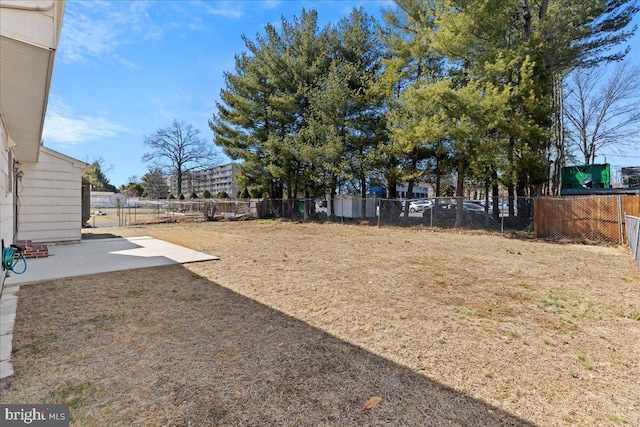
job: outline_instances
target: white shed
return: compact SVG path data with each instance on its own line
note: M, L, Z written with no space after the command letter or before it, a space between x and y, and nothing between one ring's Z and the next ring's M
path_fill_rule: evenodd
M339 217L350 218L362 218L362 199L357 197L336 195L334 197L333 206L334 210L333 214ZM365 204L366 214L366 218L372 218L376 217L376 198L367 198ZM328 214L332 216L331 203L328 204Z
M21 167L23 174L17 184L17 240L48 243L53 242L77 242L81 241L82 217L82 172L88 164L45 147L41 147L38 162L22 162Z

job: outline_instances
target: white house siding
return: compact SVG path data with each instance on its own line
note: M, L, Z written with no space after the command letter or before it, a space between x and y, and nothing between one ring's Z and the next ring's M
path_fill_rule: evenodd
M0 93L0 106L5 124L11 133L12 138L16 145L12 149L19 161L37 161L42 137L42 131L53 67L62 21L65 1L41 0L1 0L0 5Z
M9 165L8 134L3 121L0 116L0 144L1 150L0 161L0 238L4 239L5 245L13 244L13 194L10 187L10 178L11 168Z
M1 132L0 151L0 236L6 244L14 243L15 233L15 198L16 194L13 176L13 160L17 160L24 164L28 161L37 162L40 154L42 131L55 55L58 44L65 4L65 0L0 0L0 128ZM18 182L23 188L25 182Z
M38 162L23 162L22 168L24 175L18 185L18 240L31 240L35 242L77 242L81 240L82 217L81 178L82 171L86 167L85 163L42 146Z

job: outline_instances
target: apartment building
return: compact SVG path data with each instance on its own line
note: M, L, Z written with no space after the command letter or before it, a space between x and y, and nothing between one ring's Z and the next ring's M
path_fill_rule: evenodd
M238 192L242 190L236 186L235 176L239 171L238 165L233 163L223 165L203 170L189 172L183 176L182 187L182 193L186 196L194 192L201 196L207 189L212 196L224 191L231 197L235 197ZM171 176L166 180L172 195L178 196L177 183L176 176Z

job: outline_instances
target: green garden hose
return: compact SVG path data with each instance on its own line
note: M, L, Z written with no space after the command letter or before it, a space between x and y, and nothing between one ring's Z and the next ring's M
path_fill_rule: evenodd
M15 245L9 245L11 246L2 248L2 265L5 270L7 275L11 272L13 272L16 274L23 274L27 269L27 263L25 258L23 254L23 249ZM16 271L15 267L17 266L20 261L22 261L24 265L23 271ZM16 259L15 255L16 251L18 253L18 257Z

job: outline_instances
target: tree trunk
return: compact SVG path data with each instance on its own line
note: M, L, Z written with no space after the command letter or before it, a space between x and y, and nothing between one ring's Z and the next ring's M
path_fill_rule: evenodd
M565 166L565 154L563 108L563 101L562 78L558 73L554 73L553 77L553 108L555 112L554 115L554 142L556 154L556 158L554 164L552 182L552 194L557 195L561 190L561 168Z
M456 199L456 221L455 223L456 227L461 227L463 223L463 207L464 185L464 179L465 161L463 153L459 153L458 159L457 172Z
M336 216L335 215L335 197L337 193L337 188L338 184L336 175L334 173L331 178L331 188L330 199L328 209L329 207L330 217L332 221L335 221Z
M177 191L176 198L178 198L182 192L182 183L183 177L182 170L178 168L176 181L177 187Z
M282 183L278 180L271 180L270 185L270 195L271 199L283 199L283 188Z
M397 197L397 176L394 172L394 174L390 174L390 175L387 179L388 184L387 185L387 198L392 199L398 198Z
M531 14L528 2L528 0L522 0L522 5L524 24L524 28L525 36L526 38L530 38L531 34L531 25L532 27L531 18Z
M438 154L436 157L436 163L435 174L436 178L435 197L440 197L441 195L441 172L440 157Z
M540 2L539 11L539 17L540 21L545 21L546 17L547 10L548 8L548 4L549 0L543 0Z
M526 195L526 191L528 184L528 180L526 174L520 171L517 178L516 188L517 202L517 206L518 210L517 215L518 218L526 218L528 214L526 213L527 209L526 202L527 204Z
M408 181L407 192L407 196L404 203L405 204L404 209L404 220L406 221L408 220L409 212L409 201L413 192L414 183L414 179L412 178Z
M362 176L361 176L360 180L361 190L361 217L362 219L366 219L366 177Z
M515 213L514 204L514 171L515 167L514 162L514 149L515 141L513 136L510 136L508 154L509 169L508 176L507 188L508 196L508 213L509 217L513 217Z
M492 173L492 214L495 220L498 221L500 216L499 195L498 175L496 169ZM487 197L488 199L488 194Z

